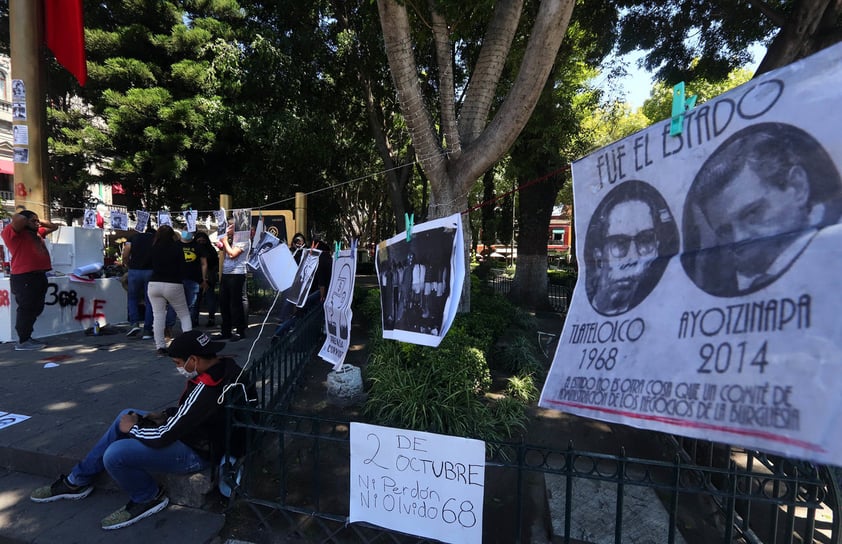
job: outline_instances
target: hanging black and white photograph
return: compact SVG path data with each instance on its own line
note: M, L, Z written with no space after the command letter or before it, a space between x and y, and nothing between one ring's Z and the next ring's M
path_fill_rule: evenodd
M225 209L219 209L214 212L215 217L217 224L217 236L220 237L224 236L226 233L228 224Z
M353 312L351 308L355 283L356 265L356 250L354 248L340 251L337 258L333 260L331 279L324 304L326 339L319 353L320 358L333 365L335 371L342 366L350 346L350 335Z
M86 229L93 229L97 227L96 222L96 209L85 209L84 211L83 222L82 226Z
M287 291L287 300L299 308L304 306L307 300L319 263L322 251L314 248L304 249L292 286Z
M158 212L157 219L158 217L158 227L165 225L173 226L171 215L169 211L162 210Z
M267 231L261 231L252 244L248 262L247 261L248 266L255 270L260 269L261 266L259 257L264 253L280 245L281 241L276 237Z
M236 209L232 211L235 232L250 232L250 223L251 209Z
M149 224L149 220L150 216L149 212L144 210L136 210L135 214L137 219L135 229L138 232L145 232Z
M433 220L413 227L408 240L405 232L377 245L376 264L381 294L381 308L384 338L431 346L437 346L449 328L455 315L461 293L465 269L460 214Z
M110 222L112 230L128 230L128 217L125 211L115 209L111 209L109 213Z
M192 209L190 210L185 210L184 214L187 230L189 232L196 232L196 228L198 212Z

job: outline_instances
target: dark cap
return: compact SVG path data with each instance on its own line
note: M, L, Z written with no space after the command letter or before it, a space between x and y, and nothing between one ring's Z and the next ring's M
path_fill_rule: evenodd
M185 360L193 355L207 357L216 355L226 345L222 342L213 342L207 334L198 330L193 330L184 333L173 339L167 349L169 356L171 357Z

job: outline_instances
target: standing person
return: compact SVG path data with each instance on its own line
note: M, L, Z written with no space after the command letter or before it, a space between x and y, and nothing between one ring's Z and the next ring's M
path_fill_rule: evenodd
M181 231L181 244L185 266L185 277L183 282L185 297L189 310L193 327L198 326L199 311L198 304L200 290L206 288L206 280L208 273L208 265L206 253L201 249L195 240L193 232Z
M170 345L170 354L177 371L188 379L177 406L155 413L138 410L123 410L82 461L75 466L67 476L62 475L51 485L36 489L31 494L32 502L43 503L66 499L76 500L85 498L93 491L93 479L104 469L130 497L126 505L103 519L100 526L107 530L127 527L164 509L169 500L150 472L184 474L196 472L218 464L224 453L225 445L226 423L224 408L217 400L227 385L236 381L241 369L233 359L217 355L225 344L211 341L207 335L199 331L190 331L174 339Z
M181 323L182 332L188 332L193 328L184 292L183 281L185 274L185 265L183 252L174 230L168 224L159 227L155 235L149 262L153 271L148 286L148 297L153 309L153 333L158 355L167 356L165 332L167 309L167 302L173 307Z
M142 330L144 339L153 338L153 311L147 295L148 284L152 275L151 265L148 263L154 238L154 232L147 228L146 232L138 232L124 244L122 252L122 261L128 268L128 317L131 327L126 336L133 336L141 332L141 321L143 322ZM139 307L142 300L144 304L144 315L141 319Z
M43 312L48 284L46 273L52 268L50 256L43 239L39 234L40 221L37 214L29 210L23 210L14 215L11 221L0 234L6 247L10 253L10 288L17 304L15 327L18 335L18 342L15 346L16 351L42 350L47 345L31 338L36 319Z
M211 242L209 237L206 232L199 231L194 234L194 238L198 246L199 250L204 256L206 264L206 269L196 305L196 315L197 319L202 302L206 302L208 315L207 326L215 326L215 316L217 309L217 301L216 288L219 278L219 257L217 249ZM198 325L198 321L194 321L194 325Z
M224 255L220 288L220 310L222 321L220 333L215 338L229 340L233 342L245 337L247 324L246 317L247 298L246 289L246 281L248 249L249 241L239 242L233 242L234 225L230 224L221 242Z

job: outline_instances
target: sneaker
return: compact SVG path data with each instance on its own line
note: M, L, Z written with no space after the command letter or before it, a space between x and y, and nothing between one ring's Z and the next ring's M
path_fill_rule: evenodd
M232 334L229 340L229 342L235 342L239 341L244 337L239 334L236 333Z
M150 501L145 503L137 503L130 501L122 508L105 517L101 522L102 529L107 530L119 529L131 525L164 509L168 505L169 499L164 493L163 488L159 488L159 490L155 497Z
M128 337L132 337L137 335L142 330L140 327L134 326L128 331L127 335Z
M142 339L144 340L153 339L154 337L153 333L150 331L144 330L143 333Z
M30 497L33 502L43 503L56 501L61 499L78 500L85 498L93 491L93 485L88 485L74 486L67 481L65 475L61 475L56 482L48 486L39 487L32 492Z
M165 330L165 338L168 339L172 339L173 335L172 336L172 331L170 327L166 327Z
M20 342L15 345L15 351L27 351L40 350L45 348L46 344L38 342L30 338L24 342Z
M160 357L164 357L169 355L168 350L165 348L159 348L156 350L156 354Z

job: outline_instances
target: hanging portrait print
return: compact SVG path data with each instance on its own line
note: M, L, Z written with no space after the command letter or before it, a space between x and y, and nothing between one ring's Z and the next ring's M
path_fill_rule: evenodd
M378 245L375 259L381 297L381 308L384 338L437 347L455 318L464 279L465 269L461 215L455 214L449 217L432 220L414 227L409 236L404 232Z
M842 61L842 43L759 77L684 113L681 133L672 136L669 119L597 151L572 164L579 277L539 405L605 421L725 443L835 465L842 464L842 435L837 430L842 411L842 320L838 319L842 298L837 271L842 267L842 125L835 78Z

